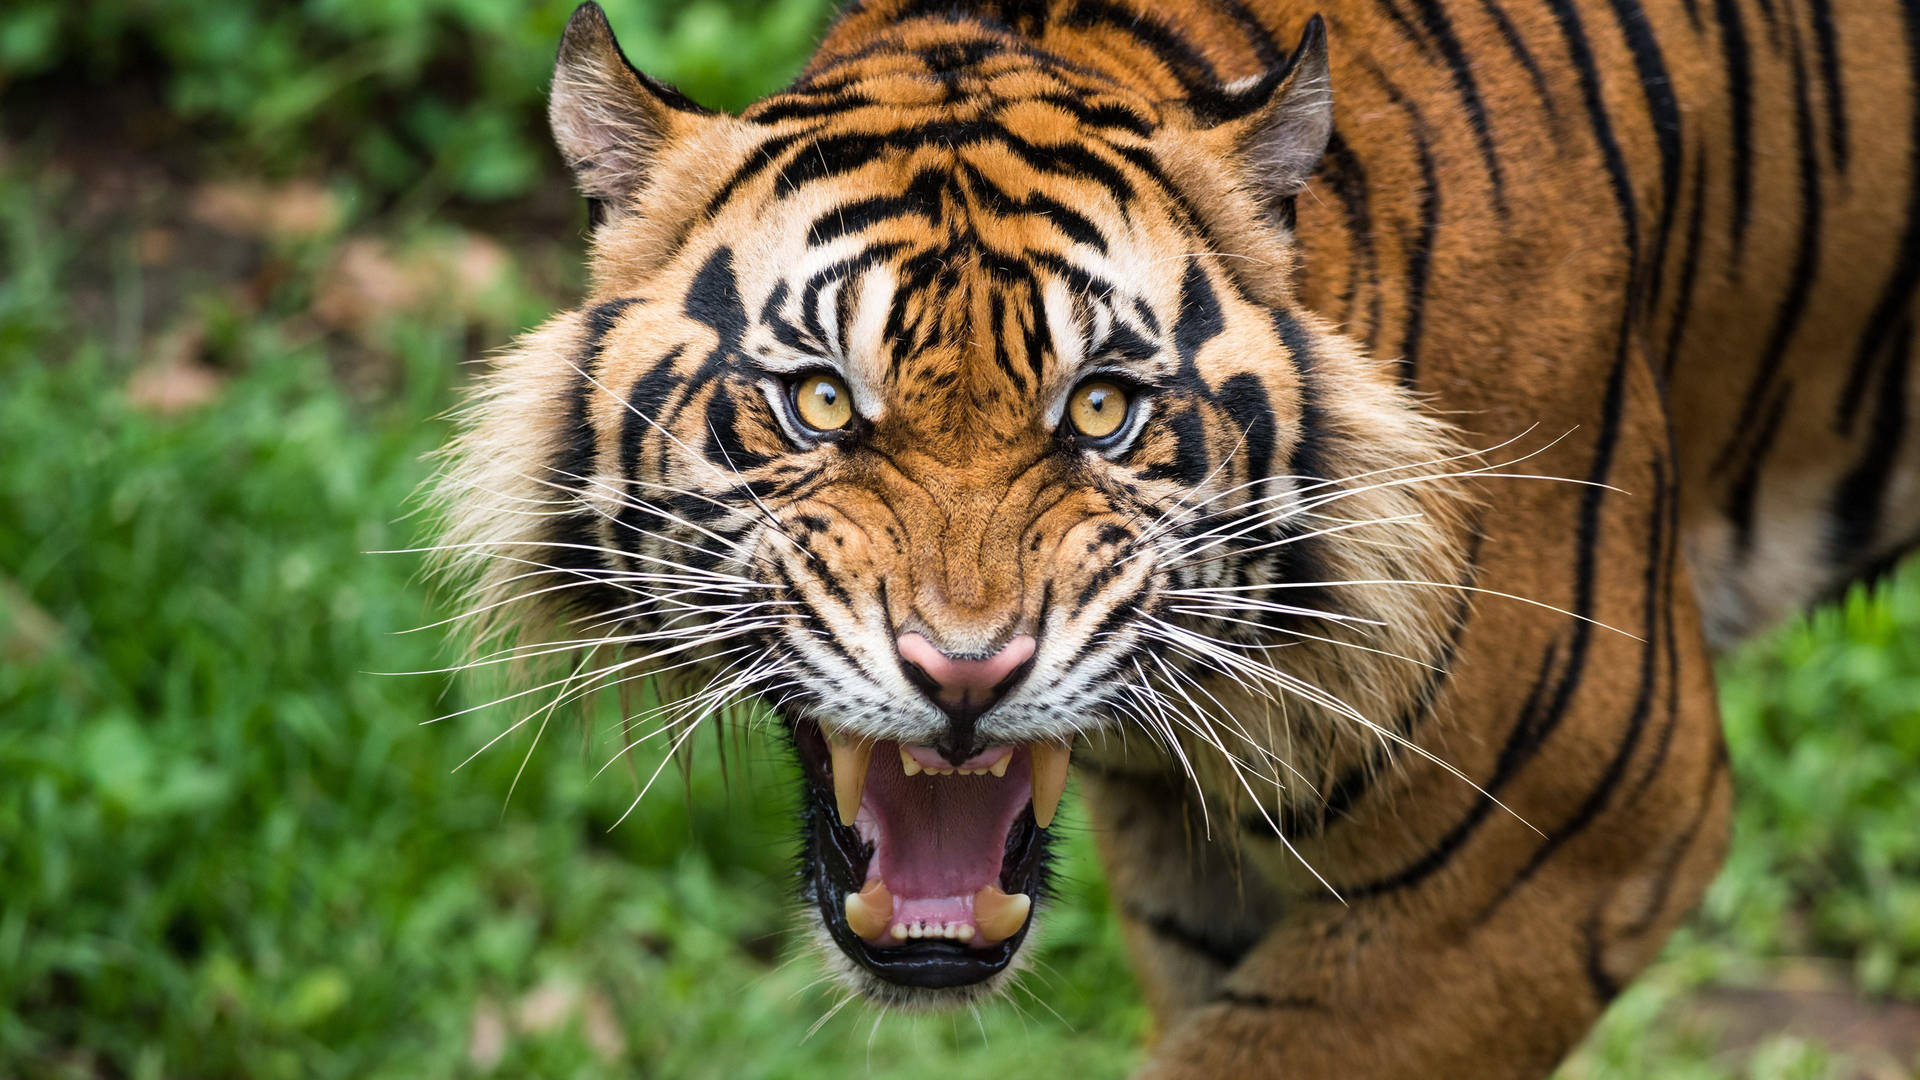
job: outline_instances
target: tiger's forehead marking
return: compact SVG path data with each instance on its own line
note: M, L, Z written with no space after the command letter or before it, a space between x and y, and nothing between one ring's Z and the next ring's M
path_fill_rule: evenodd
M1190 291L1190 253L1209 247L1151 148L1161 124L1160 103L1090 67L1000 32L954 41L950 29L908 28L865 50L825 57L784 93L767 99L742 116L765 134L713 194L706 230L739 250L740 288L756 318L746 351L766 369L781 373L828 366L847 379L856 411L873 421L890 411L923 429L1052 429L1069 388L1088 371L1117 367L1147 382L1192 374L1192 349L1177 350L1172 335Z
M971 151L911 152L833 184L823 183L775 202L760 214L759 236L742 268L744 294L760 298L749 351L776 372L830 365L848 379L858 411L873 420L892 402L953 421L984 409L1006 423L1008 405L1020 405L1040 420L1082 371L1103 362L1139 369L1164 351L1158 310L1171 313L1180 297L1178 262L1155 258L1152 252L1170 250L1165 237L1145 234L1097 190L1080 197L984 147Z

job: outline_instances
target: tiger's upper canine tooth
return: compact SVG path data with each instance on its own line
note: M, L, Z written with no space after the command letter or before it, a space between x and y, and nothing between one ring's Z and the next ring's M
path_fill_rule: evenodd
M922 767L906 748L905 745L900 745L899 750L903 772L905 776L913 776L923 772Z
M1031 898L1025 893L1007 894L995 885L987 885L975 894L973 906L975 922L984 941L989 944L1005 940L1017 933L1026 922L1031 908Z
M842 824L852 827L860 805L868 766L874 743L870 741L858 740L846 735L827 731L826 736L829 747L837 811Z
M857 893L846 893L843 909L849 926L860 938L870 941L877 940L887 932L894 908L894 899L882 880L876 877Z
M1030 742L1032 806L1036 824L1044 829L1049 827L1057 809L1066 783L1070 752L1069 748L1052 742Z

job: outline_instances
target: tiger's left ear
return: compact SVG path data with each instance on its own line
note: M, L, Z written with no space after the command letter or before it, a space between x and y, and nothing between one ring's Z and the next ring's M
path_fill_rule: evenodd
M551 85L548 114L555 141L592 209L595 223L623 212L651 178L664 151L688 137L718 114L697 104L672 87L635 69L621 50L601 7L590 0L576 8L564 31Z
M1325 23L1318 13L1308 21L1297 47L1283 64L1264 75L1244 80L1203 101L1190 102L1197 120L1229 137L1230 153L1242 181L1269 220L1291 226L1292 201L1322 160L1332 132L1332 94Z

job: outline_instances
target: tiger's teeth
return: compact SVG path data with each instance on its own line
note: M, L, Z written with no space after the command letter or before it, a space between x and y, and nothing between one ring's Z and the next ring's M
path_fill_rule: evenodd
M961 922L917 922L899 923L892 926L891 930L894 937L901 940L924 939L936 939L970 941L977 933L974 925Z
M841 733L829 731L826 735L831 758L831 768L838 814L842 825L853 826L861 801L865 779L873 746L872 741L860 741Z
M922 766L908 751L902 744L899 749L901 763L904 775L911 777L922 772Z
M844 904L845 915L849 926L860 938L871 941L879 939L887 931L894 907L893 897L882 880L876 878L857 893L846 893Z
M1056 812L1066 783L1070 752L1069 748L1050 742L1035 742L1029 744L1031 759L1032 808L1036 823L1042 829L1048 828Z
M1004 779L1013 755L1009 752L996 761L988 770L995 777Z
M984 941L990 945L1011 937L1025 925L1031 908L1031 898L1025 893L1007 894L996 886L988 885L975 894L973 906L975 922Z

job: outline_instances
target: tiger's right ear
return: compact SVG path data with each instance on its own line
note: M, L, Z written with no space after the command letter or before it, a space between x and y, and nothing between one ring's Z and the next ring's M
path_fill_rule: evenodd
M548 115L555 142L589 203L594 224L623 213L647 182L662 150L714 113L669 86L638 71L625 57L599 4L586 1L575 10L563 33L550 91Z
M1252 77L1212 95L1189 99L1196 119L1225 143L1215 145L1236 167L1242 185L1267 219L1291 231L1294 199L1321 162L1333 128L1332 96L1325 22L1318 13L1308 20L1298 44L1285 62L1264 75Z

